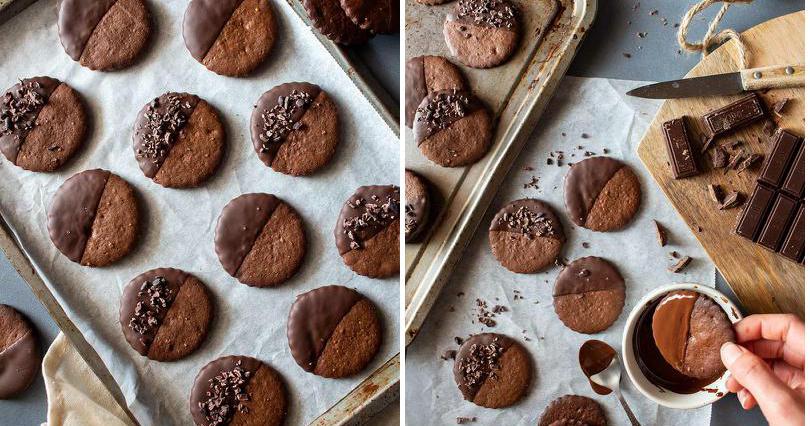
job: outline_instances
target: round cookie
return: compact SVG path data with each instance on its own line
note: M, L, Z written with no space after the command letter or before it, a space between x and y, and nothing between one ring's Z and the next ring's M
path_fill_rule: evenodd
M489 242L493 254L502 266L513 272L520 273L536 273L555 263L566 239L562 225L552 208L544 202L534 199L523 199L511 202L501 209L492 220L489 230Z
M399 32L399 2L392 0L340 0L341 7L352 21L361 28L379 34L393 34Z
M214 307L206 286L197 278L181 270L170 268L158 268L146 272L136 277L124 288L120 304L119 319L125 339L140 354L156 361L174 361L185 357L195 351L201 344L207 335L214 312Z
M576 395L566 395L552 401L547 407L543 413L538 423L538 426L550 426L556 424L586 424L590 426L607 426L607 419L599 403L587 397ZM570 423L556 423L564 420Z
M443 90L456 90L460 91L466 89L466 82L459 69L452 63L443 57L439 56L419 56L409 59L406 65L405 87L406 95L405 110L406 125L412 129L416 111L424 98L431 92Z
M619 161L608 157L591 157L575 164L570 168L566 176L564 186L564 199L569 218L579 226L602 232L618 230L627 225L635 215L639 207L641 198L641 189L639 180L630 167Z
M351 20L341 6L339 0L303 0L302 2L312 23L312 26L319 30L321 33L334 42L345 45L352 45L364 43L375 35L369 31L361 28Z
M306 371L326 378L339 378L351 376L359 372L368 365L380 349L382 337L382 327L374 304L359 292L342 286L332 285L318 288L302 294L297 297L291 308L287 325L287 336L291 353L297 364Z
M337 248L345 264L356 273L373 278L386 278L399 274L399 208L400 192L399 187L391 185L362 186L344 203L338 218L334 233Z
M289 406L287 388L283 378L276 370L259 360L248 356L225 356L210 362L201 369L196 378L190 394L190 410L195 424L199 426L222 425L255 425L278 426L284 424Z
M230 201L223 209L219 217L215 233L215 251L224 269L242 283L250 286L261 287L276 286L290 279L298 270L303 260L307 246L303 222L294 208L274 195L261 193L253 193L239 196Z
M220 163L225 151L225 140L224 129L216 110L204 100L192 94L171 92L154 99L141 110L134 126L133 149L140 168L146 176L164 187L174 188L197 187L214 173Z
M56 248L70 260L85 266L98 267L108 265L120 259L132 250L137 238L139 227L139 208L133 188L117 175L103 169L94 169L77 173L66 180L57 191L53 198L48 214L48 227L49 235Z
M520 40L519 8L509 0L459 0L455 8L447 15L443 30L446 43L452 55L465 65L475 68L490 68L504 63L511 57Z
M503 408L513 405L525 396L531 381L532 373L530 358L524 346L507 336L493 333L483 333L472 336L465 341L457 352L453 371L456 383L464 399L486 408Z
M430 221L433 207L431 202L430 189L426 180L421 176L410 170L405 169L405 219L404 223L405 239L406 243L418 242L425 234L430 227Z
M572 262L561 271L555 283L553 294L555 312L566 327L579 333L592 334L605 330L616 320L621 313L625 303L625 284L624 279L611 263L604 259L592 256L578 259Z
M337 107L328 94L315 84L299 82L281 84L264 93L257 102L251 117L251 133L254 149L261 160L275 171L296 176L309 175L328 164L334 154L340 139L340 125Z
M8 305L0 304L0 400L12 398L26 390L37 377L41 360L36 333L29 322L20 312Z
M22 80L7 90L0 101L0 151L12 163L24 169L39 172L49 172L58 169L70 159L83 143L87 132L87 116L82 98L76 91L66 84L49 77L35 77Z
M424 156L438 165L446 167L458 167L473 164L482 158L489 150L492 140L492 121L490 113L479 100L469 93L454 91L439 91L431 93L423 99L416 111L413 126L414 140Z
M183 21L183 37L187 48L193 57L207 68L217 74L236 77L246 76L259 66L271 53L277 37L277 24L269 0L191 0L186 10Z
M720 358L720 347L727 342L732 342L736 339L733 327L726 313L710 297L690 290L677 290L669 293L661 299L654 312L652 322L653 335L656 346L663 357L673 368L688 376L699 379L717 378L723 374L726 369Z
M121 69L131 65L141 54L150 38L152 30L151 16L145 0L62 0L57 3L58 11L58 29L60 40L67 54L75 61L92 70L109 71Z

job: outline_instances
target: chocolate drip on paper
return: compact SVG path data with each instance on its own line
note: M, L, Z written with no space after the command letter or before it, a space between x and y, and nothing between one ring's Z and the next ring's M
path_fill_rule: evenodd
M406 64L406 80L405 84L406 90L406 101L405 105L406 109L405 115L406 119L406 124L409 128L413 127L416 111L421 102L428 93L424 68L424 55L410 59Z
M587 378L593 390L600 395L605 395L609 394L613 391L594 382L589 377L606 370L616 355L616 351L607 343L597 340L588 340L580 347L579 354L579 361L581 369Z
M430 136L448 127L455 122L484 107L479 100L470 94L453 89L432 92L423 99L416 111L413 126L414 139L418 145Z
M454 10L448 16L449 20L471 25L493 28L503 28L513 31L517 31L519 12L518 8L508 0L460 0Z
M474 400L477 393L487 379L497 377L500 369L500 357L515 343L512 339L504 335L492 333L482 333L471 337L459 348L454 366L454 374L457 385L465 399L470 401Z
M7 90L0 101L0 150L7 159L15 164L20 149L30 131L35 127L38 114L47 103L50 96L61 83L57 80L49 77L36 77L22 80Z
M187 48L195 59L202 61L219 36L224 27L243 0L192 0L186 10L183 22L183 35Z
M321 93L321 88L313 84L302 82L295 82L282 84L264 93L258 101L251 118L251 132L254 148L264 163L270 166L279 149L291 132L302 129L300 121L305 113Z
M243 194L228 203L223 210L218 221L215 236L215 250L224 268L230 275L235 276L245 258L249 253L262 230L271 217L276 208L280 205L281 201L273 195L262 193Z
M565 236L563 228L556 215L549 206L541 201L532 199L522 199L510 203L495 215L490 225L489 231L501 231L521 234L531 239L537 237L546 237L564 240Z
M89 39L95 29L105 15L113 6L117 0L61 0L58 4L59 9L58 16L58 29L60 40L68 55L74 60L79 61Z
M252 399L247 391L250 381L264 364L257 359L246 356L227 356L215 360L203 367L195 380L191 393L190 401L192 416L196 424L200 425L219 426L229 424L236 412L250 412L246 403Z
M565 179L565 204L571 214L571 218L577 225L584 226L587 220L590 211L597 198L610 179L624 166L621 162L609 157L592 157L575 164L569 171Z
M318 288L298 296L291 309L287 326L288 343L293 357L298 364L306 371L313 372L316 366L318 359L325 348L332 334L343 318L347 315L354 305L365 297L356 291L342 286L332 285Z
M692 311L698 296L696 292L685 290L669 292L658 304L655 310L652 321L652 331L656 346L665 360L678 370L682 370L689 334Z
M334 232L337 246L341 255L353 250L363 248L363 242L368 240L399 218L399 202L400 194L399 187L391 185L385 186L361 186L344 205L339 216L337 225Z
M554 297L572 294L579 294L594 291L617 289L625 289L625 284L624 279L611 263L604 259L593 256L577 259L564 268L556 281L553 293Z
M133 138L133 146L136 158L141 169L147 177L152 178L156 175L178 138L181 131L186 125L199 101L197 96L186 93L167 93L153 100L141 110L135 125L135 132Z
M48 213L48 227L50 237L54 244L66 257L75 262L79 262L83 255L86 244L91 232L96 212L110 173L101 169L94 169L81 172L74 175L64 182L55 195Z

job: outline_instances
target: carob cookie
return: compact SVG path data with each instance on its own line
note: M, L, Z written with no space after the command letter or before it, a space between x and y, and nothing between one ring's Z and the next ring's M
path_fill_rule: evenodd
M464 64L474 68L489 68L505 63L519 44L520 35L519 8L509 0L459 0L455 8L447 15L444 25L444 33L445 41L452 55Z
M69 259L82 265L96 267L108 265L118 260L131 251L134 246L139 231L139 208L133 188L124 180L109 171L98 169L82 171L72 176L63 183L54 196L48 214L48 228L50 237L56 248Z
M352 21L361 28L375 33L388 34L393 34L399 32L399 2L392 0L340 0L341 7Z
M145 0L62 0L57 3L58 11L58 29L60 40L67 54L75 61L92 70L109 71L125 68L133 63L145 48L152 32L151 17Z
M186 93L166 93L154 99L140 111L134 127L133 146L136 159L144 175L165 187L178 188L198 186L213 174L220 163L225 150L225 140L224 129L217 112L210 104L194 95Z
M251 132L254 149L261 160L276 171L294 176L309 175L326 165L332 158L340 139L340 125L337 107L328 94L318 86L310 83L296 82L282 84L264 93L257 102L251 117Z
M248 356L225 356L212 361L202 368L196 378L190 394L190 410L195 424L199 426L224 425L257 425L276 426L284 424L289 406L287 388L283 378L276 370L259 360Z
M123 333L128 343L140 354L157 361L173 361L183 358L196 350L201 344L207 335L214 312L214 307L206 286L197 278L181 270L170 268L161 268L148 271L136 277L124 288L120 305L119 318Z
M465 341L459 349L455 357L454 372L455 381L465 400L486 408L502 408L510 406L522 399L527 392L532 376L531 362L528 353L521 344L507 336L493 333L485 333L472 336Z
M710 297L690 290L679 290L668 293L658 304L653 315L652 328L655 343L664 359L674 368L685 375L699 379L718 378L726 369L720 358L720 347L726 342L734 342L735 334L731 323L725 312Z
M424 156L435 163L445 167L456 167L470 165L481 159L489 150L492 140L492 118L486 107L474 96L465 92L443 90L428 94L422 101L416 111L413 124L414 140Z
M538 272L555 263L566 239L562 225L552 208L544 202L534 199L523 199L511 202L501 209L492 220L489 230L489 241L492 252L501 265L513 272L520 273L533 273Z
M585 424L591 426L607 426L607 419L600 405L592 399L583 396L575 395L566 395L552 401L547 407L543 413L538 423L539 426L550 426L556 424L561 424L565 425L572 424ZM556 423L565 420L570 422Z
M619 161L608 157L592 157L574 164L569 170L565 178L564 199L569 218L579 226L601 232L618 230L628 224L635 215L639 207L641 198L641 188L639 180L630 167Z
M377 185L375 186L361 186L344 204L338 217L334 233L337 248L345 264L356 273L373 278L385 278L399 274L399 239L400 191L398 186L390 185Z
M604 330L614 323L621 313L625 302L625 284L624 279L611 263L604 259L592 256L578 259L572 262L561 271L555 283L553 294L555 312L566 327L580 333L589 334L596 333Z
M419 56L407 60L405 82L406 100L405 108L406 114L406 125L412 128L416 111L424 98L431 92L443 90L454 90L461 91L466 89L466 82L459 69L452 63L443 57L439 56Z
M87 131L87 117L83 101L78 93L68 85L50 77L36 77L22 80L5 92L0 103L0 151L12 163L26 170L47 172L56 170L72 157L84 141Z
M416 242L422 238L431 225L430 220L433 208L429 185L423 177L410 170L405 169L405 219L404 223L405 239L406 243Z
M382 327L374 304L364 296L356 291L343 286L329 285L301 294L296 299L291 308L287 325L287 336L291 353L297 364L306 371L326 378L338 378L350 376L359 372L368 365L380 349L382 337Z
M191 0L186 10L183 21L183 37L187 48L193 57L211 71L221 75L239 77L247 75L260 65L269 55L276 41L277 26L270 2L266 0Z
M301 218L293 207L271 194L254 193L239 196L230 201L224 208L218 220L215 235L215 251L224 269L241 282L250 286L263 287L276 286L290 279L298 270L303 260L307 246L303 222Z
M303 0L302 2L312 23L312 26L319 30L321 33L334 42L345 45L352 45L364 43L375 35L369 31L361 28L351 20L342 8L340 4L340 0Z
M29 322L20 312L8 305L0 304L0 399L9 399L14 397L27 389L37 376L41 360L36 333Z

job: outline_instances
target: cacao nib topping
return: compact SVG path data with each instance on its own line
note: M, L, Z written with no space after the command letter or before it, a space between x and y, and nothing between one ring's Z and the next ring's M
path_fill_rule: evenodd
M193 108L192 104L187 100L182 99L178 94L169 94L164 99L156 98L148 105L144 115L145 119L145 125L143 129L142 142L136 151L137 158L145 158L159 165L166 157L169 151L174 144L180 132L187 124L188 116Z
M514 213L507 212L498 218L498 224L504 224L509 228L518 231L531 239L535 237L547 237L555 235L553 223L551 219L543 213L536 213L524 206L520 206Z
M471 99L466 95L454 90L450 92L437 93L429 103L417 109L417 120L426 123L433 130L443 129L448 127L455 121L467 115L471 104Z
M488 378L497 378L497 373L500 368L499 358L505 350L497 337L492 342L487 345L475 343L471 345L470 354L459 360L459 366L463 376L463 384L470 388L476 389Z
M365 230L369 228L383 227L399 217L399 191L397 190L383 200L378 195L371 195L369 200L362 198L357 198L346 203L350 208L355 209L361 208L365 210L362 214L345 219L343 223L343 231L350 241L350 249L355 250L363 247L363 240L362 236Z
M514 5L507 1L501 0L460 0L457 7L457 13L459 18L481 25L498 28L513 28L516 24L516 19L518 15L518 10Z
M277 104L270 109L262 112L263 127L259 138L262 143L261 153L272 151L272 144L276 144L282 142L290 132L301 129L303 124L293 118L313 102L313 98L309 93L297 90L293 90L289 96L278 96Z
M160 319L168 308L171 302L173 293L168 281L162 276L158 276L153 279L143 282L138 292L138 301L135 307L134 316L130 319L129 326L133 331L141 335L140 340L145 346L149 347L157 329L159 327Z
M2 108L0 108L0 136L4 136L19 131L27 132L33 129L37 115L40 110L45 104L47 100L45 96L39 91L42 89L42 84L36 81L20 81L21 88L16 96L10 92L5 93L2 100Z
M251 399L246 389L251 373L243 368L241 359L231 370L222 372L213 378L209 380L209 389L206 393L206 400L198 403L198 407L208 423L208 426L217 426L229 424L236 411L245 413L250 412L245 403Z

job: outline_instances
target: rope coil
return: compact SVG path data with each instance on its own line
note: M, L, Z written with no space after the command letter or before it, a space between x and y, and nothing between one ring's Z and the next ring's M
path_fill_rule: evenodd
M747 48L741 38L740 34L731 29L725 29L716 33L719 24L725 14L733 3L744 3L749 4L754 0L703 0L691 7L684 16L681 21L677 37L678 43L684 50L692 52L701 52L704 57L710 53L713 48L731 39L737 48L738 60L741 69L748 68L749 61ZM717 14L710 23L707 31L703 38L700 42L692 43L687 40L687 34L689 26L695 16L716 3L723 3Z

